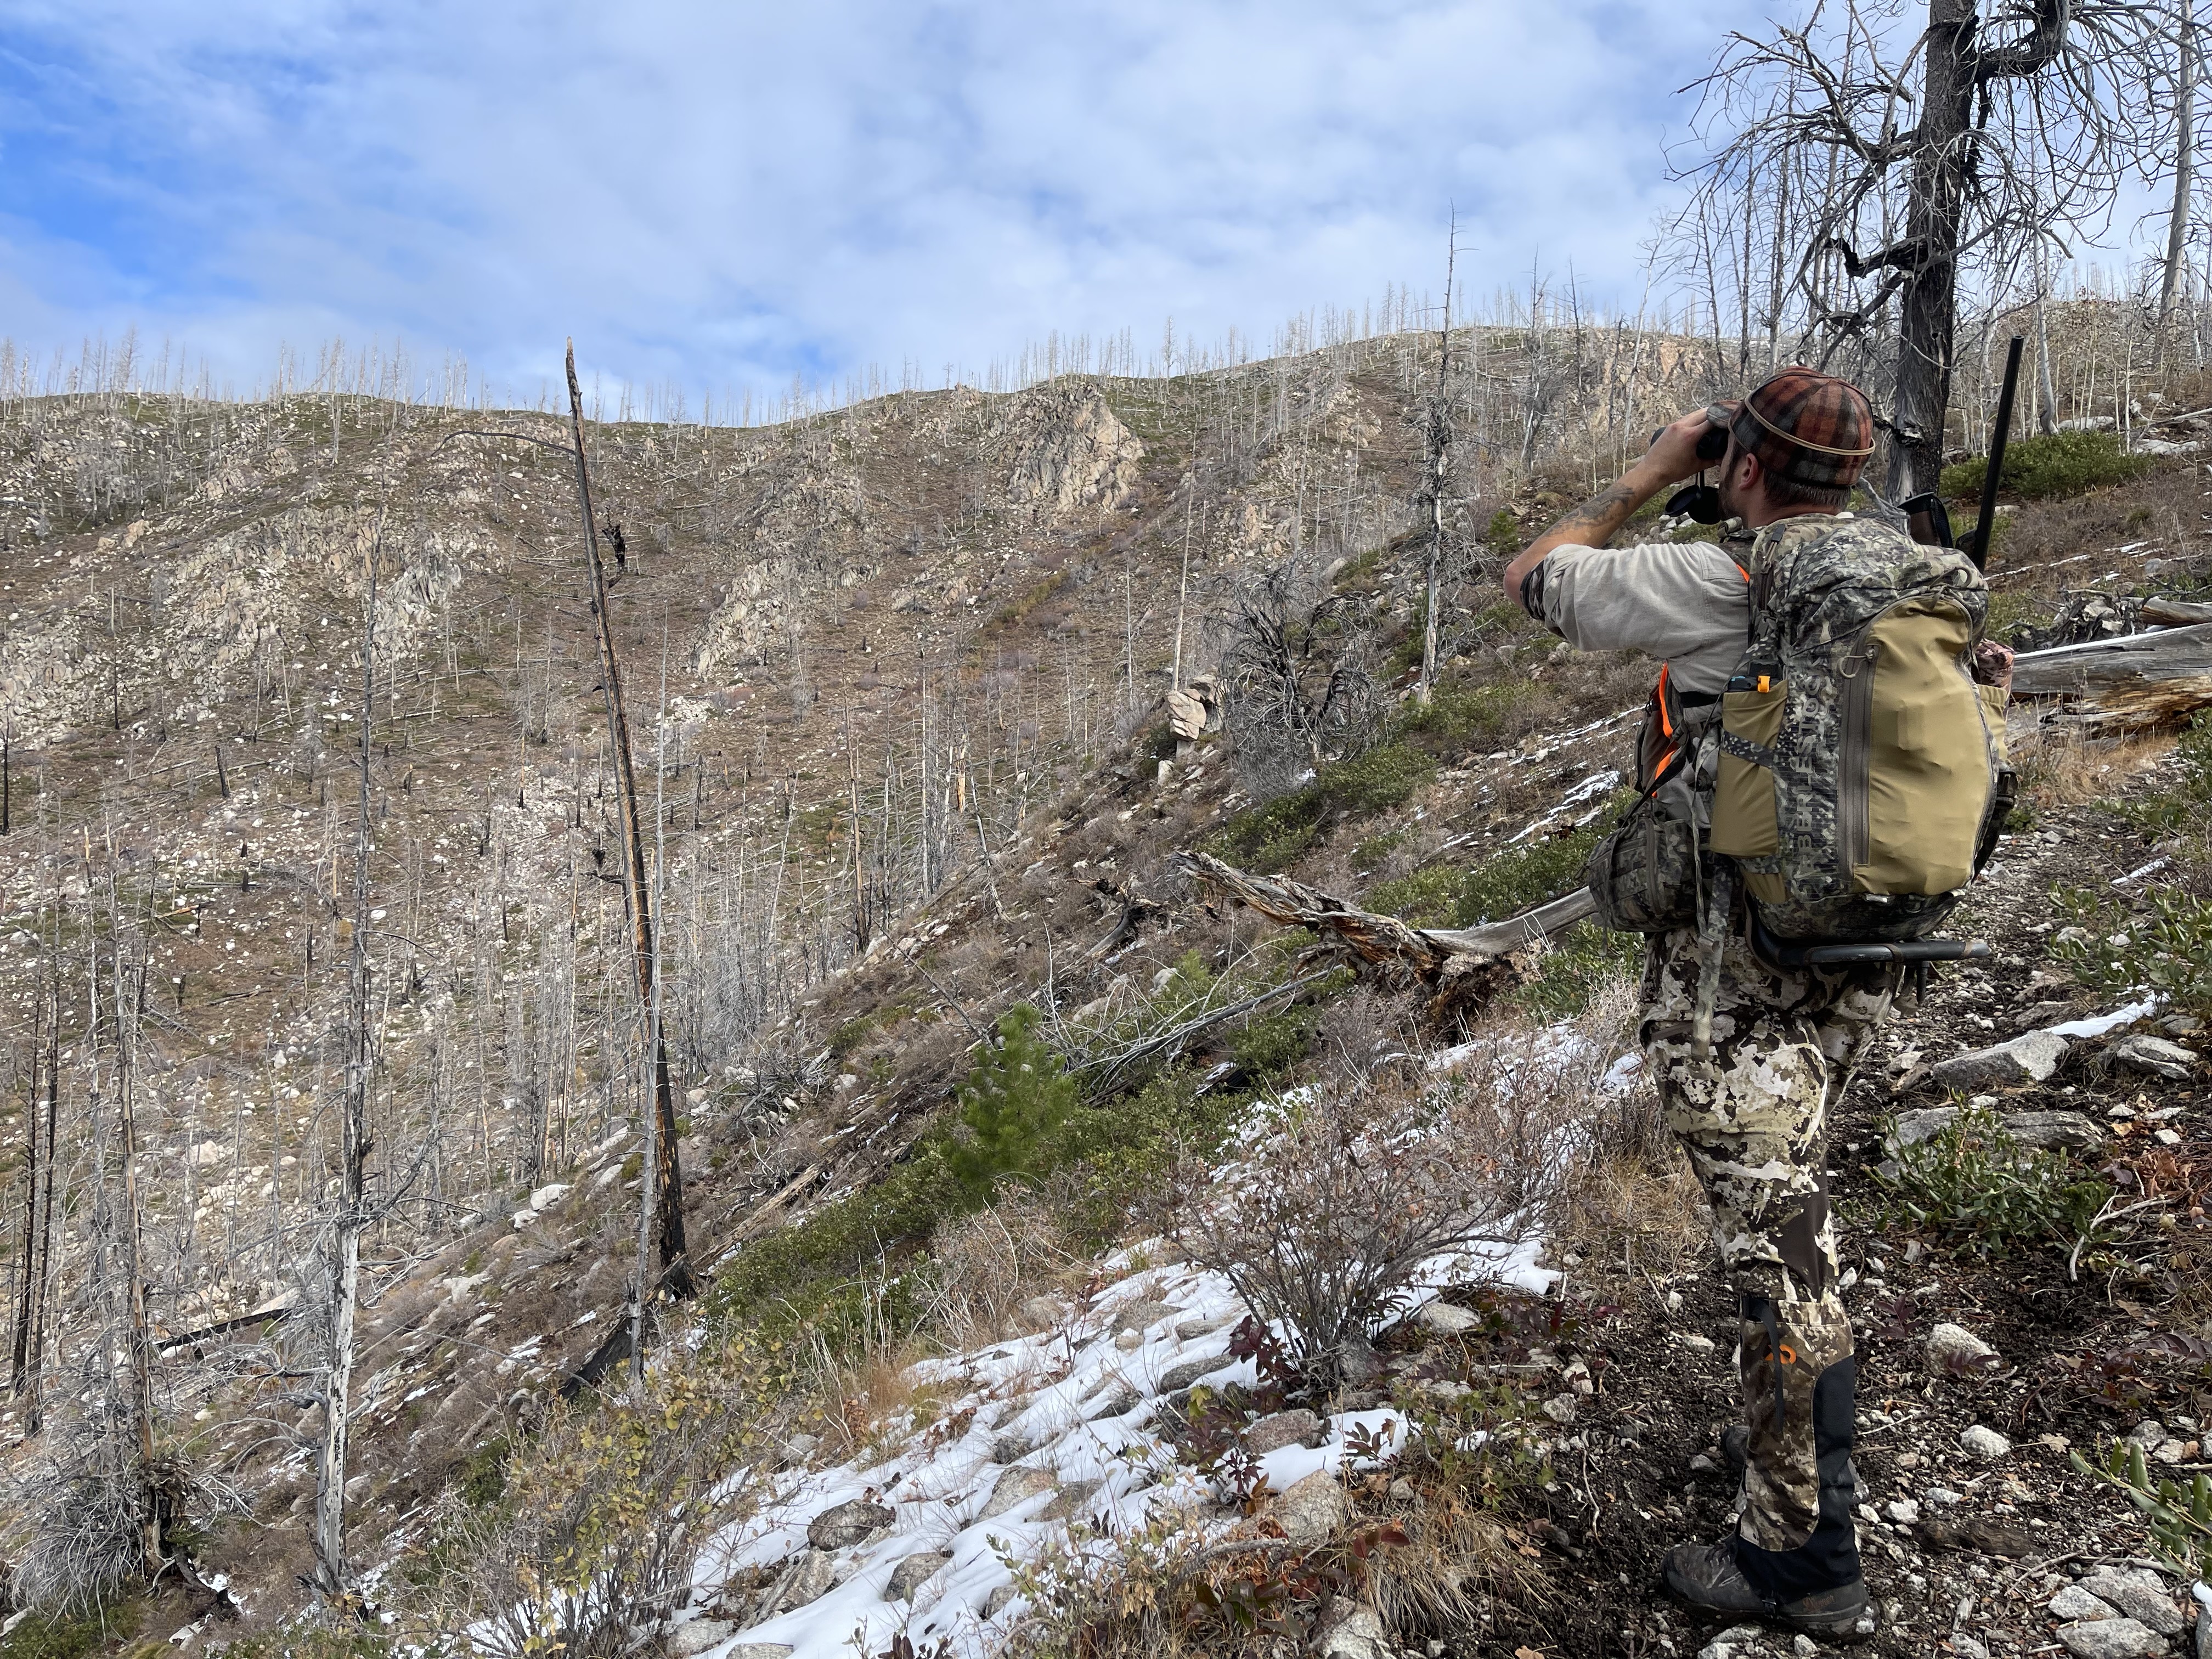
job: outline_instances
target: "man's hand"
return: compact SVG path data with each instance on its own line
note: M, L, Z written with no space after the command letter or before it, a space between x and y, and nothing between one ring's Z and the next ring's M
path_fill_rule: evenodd
M1603 546L1645 502L1669 486L1696 475L1705 465L1695 454L1698 442L1711 428L1705 407L1685 414L1662 430L1648 451L1613 485L1561 516L1508 565L1503 575L1503 588L1510 602L1521 604L1523 579L1555 548L1565 544Z
M1662 472L1668 485L1688 479L1714 464L1701 460L1696 453L1698 445L1712 428L1706 408L1703 407L1682 416L1660 431L1639 465L1655 468Z

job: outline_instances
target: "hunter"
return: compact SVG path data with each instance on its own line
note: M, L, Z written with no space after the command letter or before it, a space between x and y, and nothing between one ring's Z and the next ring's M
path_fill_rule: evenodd
M1724 1450L1742 1466L1743 1508L1736 1528L1716 1544L1680 1543L1665 1561L1667 1587L1698 1609L1765 1616L1801 1631L1839 1635L1858 1625L1869 1606L1853 1522L1854 1352L1824 1171L1826 1118L1865 1040L1888 1012L1902 971L1897 964L1782 970L1753 951L1742 894L1729 899L1725 939L1691 925L1650 933L1638 1037L1665 1112L1709 1200L1722 1266L1740 1307L1742 1422L1723 1437ZM1718 723L1717 705L1744 664L1753 617L1752 580L1774 547L1902 535L1843 509L1873 446L1874 422L1864 394L1847 381L1793 367L1735 403L1692 412L1667 427L1619 482L1560 518L1506 567L1506 595L1574 647L1596 651L1637 647L1665 662L1656 707L1677 709L1684 724ZM1726 542L1647 543L1608 549L1608 541L1652 497L1706 468L1697 447L1719 424L1729 434L1718 466L1719 511L1743 526ZM1708 969L1704 1025L1698 1018L1702 959L1717 958L1717 982Z

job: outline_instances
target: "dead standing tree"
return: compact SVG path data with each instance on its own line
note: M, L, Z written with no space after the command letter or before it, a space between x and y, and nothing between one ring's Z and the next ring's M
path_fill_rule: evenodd
M1438 360L1435 386L1420 416L1424 439L1424 463L1416 495L1416 520L1425 541L1425 623L1417 698L1425 706L1431 702L1436 675L1445 549L1443 501L1450 465L1453 433L1448 393L1451 360L1451 304L1455 274L1456 231L1455 213L1449 234L1446 280L1437 340Z
M653 1171L646 1190L657 1212L655 1222L662 1292L680 1297L693 1295L697 1285L688 1261L672 1079L664 1034L657 1018L655 944L635 778L592 495L582 425L581 396L571 340L566 358L574 456L610 738L617 769L623 844L623 884L631 922L634 961L641 1012L647 1022L653 1095Z
M1701 89L1700 124L1721 140L1694 170L1700 189L1674 231L1705 241L1728 214L1774 211L1770 230L1796 268L1793 289L1770 303L1792 308L1802 347L1819 347L1823 362L1849 341L1870 370L1887 358L1892 387L1885 444L1886 492L1894 500L1936 486L1950 403L1961 285L1980 278L2000 289L2042 241L2094 231L2110 216L2123 167L2156 151L2165 118L2138 92L2159 60L2163 38L2148 5L2039 0L1985 21L1973 0L1928 0L1923 28L1911 29L1911 7L1874 0L1819 1L1800 27L1778 27L1770 40L1733 34ZM1754 198L1752 179L1775 180L1772 196Z
M1277 789L1305 768L1317 768L1337 752L1363 743L1376 717L1374 685L1366 666L1367 641L1356 605L1348 595L1335 592L1310 559L1295 557L1231 590L1218 623L1224 635L1222 671L1240 766L1253 773L1255 787Z
M366 1165L369 1149L368 1108L374 1040L371 1017L372 969L368 950L375 637L378 568L385 518L380 508L368 550L363 608L358 787L346 1032L345 1090L340 1112L339 1201L325 1243L325 1267L329 1286L329 1351L321 1396L322 1431L317 1450L317 1486L314 1511L315 1589L330 1606L343 1605L355 1593L346 1547L345 1508L356 1324L360 1296L361 1237L372 1220L367 1198Z

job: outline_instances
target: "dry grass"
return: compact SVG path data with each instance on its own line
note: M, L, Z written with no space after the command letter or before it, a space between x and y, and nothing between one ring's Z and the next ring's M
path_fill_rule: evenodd
M2117 797L2129 781L2163 759L2174 747L2172 733L2140 733L2110 738L2087 737L2078 726L2065 724L2041 726L2011 743L2012 763L2020 777L2023 801L2038 808L2080 805Z
M1419 1510L1401 1518L1408 1543L1373 1556L1366 1598L1375 1606L1387 1629L1401 1641L1425 1635L1460 1634L1480 1628L1486 1602L1496 1597L1522 1607L1541 1603L1547 1595L1545 1579L1528 1568L1498 1516L1447 1489L1424 1491Z
M983 1346L1020 1331L1037 1329L1037 1321L1024 1316L1023 1305L1054 1287L1076 1261L1060 1243L1053 1220L1045 1207L1025 1194L1017 1193L987 1208L941 1226L932 1241L931 1254L937 1265L941 1289L933 1322L949 1347L959 1351Z
M885 1450L933 1419L938 1412L933 1388L916 1371L917 1363L931 1356L932 1346L922 1335L895 1333L883 1310L884 1287L880 1282L864 1293L859 1328L847 1342L834 1345L819 1329L811 1330L799 1358L787 1407L794 1419L819 1431L831 1461L843 1461Z

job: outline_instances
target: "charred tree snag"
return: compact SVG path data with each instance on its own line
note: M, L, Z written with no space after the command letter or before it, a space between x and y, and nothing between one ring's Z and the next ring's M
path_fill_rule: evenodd
M654 936L641 834L636 781L607 599L607 587L591 491L581 422L580 388L570 341L566 359L574 459L605 705L618 781L624 854L623 874L632 929L633 956L641 1010L650 1026L654 1001ZM656 1223L661 1292L681 1298L696 1293L696 1281L688 1261L672 1079L663 1033L649 1030L655 1119L653 1188L658 1203Z

